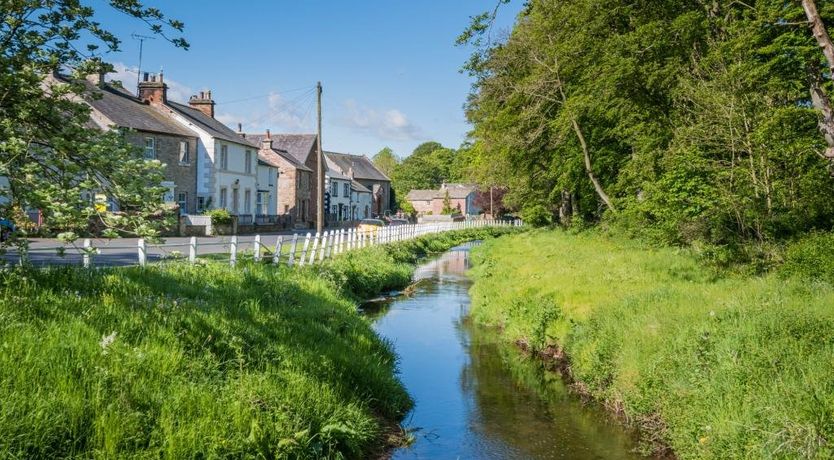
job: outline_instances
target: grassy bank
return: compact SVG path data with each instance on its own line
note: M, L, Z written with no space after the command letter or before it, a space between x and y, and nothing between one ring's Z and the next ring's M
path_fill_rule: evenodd
M415 256L432 249L442 250L463 240L489 236L490 230L439 235L396 245L353 252L318 266L294 270L244 261L236 268L211 260L196 266L175 262L140 268L85 270L72 268L0 271L0 458L212 458L245 457L280 458L366 458L385 445L386 426L401 419L413 403L396 377L396 358L389 344L382 341L355 309L355 299L408 285Z
M560 346L570 358L570 372L578 387L643 428L651 445L666 444L681 458L826 458L834 455L834 307L834 289L830 283L772 275L764 277L720 277L698 264L694 257L675 249L653 249L592 234L572 235L557 231L537 231L489 242L475 251L475 261L472 317L477 323L499 327L507 340L520 341L539 351L549 346Z

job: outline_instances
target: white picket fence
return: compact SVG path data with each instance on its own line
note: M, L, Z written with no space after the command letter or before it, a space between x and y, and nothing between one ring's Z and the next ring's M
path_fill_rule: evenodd
M229 265L236 266L239 256L251 249L251 254L255 262L270 258L272 264L285 264L289 266L301 266L314 264L347 252L372 246L388 244L417 238L424 235L471 228L521 226L523 221L479 220L403 225L383 227L363 232L355 228L329 230L322 233L313 233L278 236L274 245L263 244L261 235L255 235L251 242L240 242L238 236L232 236L227 240L219 241L215 238L207 238L202 243L198 237L192 237L185 243L175 243L151 244L140 238L134 246L107 245L106 249L110 251L122 251L124 256L135 250L136 257L135 262L122 260L118 265L133 265L146 266L149 261L149 248L186 257L190 263L197 263L198 255L209 255L228 254ZM73 245L81 256L81 265L87 269L96 265L95 259L101 248L93 247L91 239L84 239L81 247ZM66 247L38 248L37 251L66 251ZM208 246L221 246L223 252L205 251ZM198 248L203 248L203 254L199 254Z

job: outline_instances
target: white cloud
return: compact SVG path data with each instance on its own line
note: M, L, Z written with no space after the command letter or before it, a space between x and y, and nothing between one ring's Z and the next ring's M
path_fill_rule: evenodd
M105 77L107 81L119 80L124 87L135 94L137 78L137 68L132 68L127 66L123 63L114 63L114 72L110 73ZM192 88L175 80L165 77L165 82L168 87L167 97L172 100L178 102L185 103L194 92Z
M404 113L397 109L377 109L359 105L353 100L348 100L344 103L345 115L338 120L340 124L364 133L386 140L400 141L421 139L421 129L412 123Z
M310 92L288 99L278 93L273 92L254 104L247 104L249 109L244 116L237 112L225 111L217 113L216 118L223 123L236 128L237 123L242 123L244 131L250 132L270 129L274 132L294 133L311 132L315 130L314 94ZM221 101L218 105L221 109L225 108Z

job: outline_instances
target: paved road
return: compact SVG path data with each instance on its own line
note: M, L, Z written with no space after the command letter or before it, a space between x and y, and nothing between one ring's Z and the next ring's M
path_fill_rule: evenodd
M36 266L55 265L82 265L83 258L82 241L76 241L74 245L66 245L56 239L30 238L29 260ZM122 266L138 264L138 238L122 238L120 239L91 239L91 245L99 251L93 255L93 266ZM147 258L148 262L160 260L171 255L174 250L185 256L188 255L189 237L169 237L164 239L164 246L147 244ZM229 253L231 236L198 238L197 254L201 255ZM287 241L292 238L292 232L261 235L261 244L274 248L279 237ZM254 235L238 236L238 252L251 251L253 247ZM10 263L15 264L19 262L20 257L15 249L10 248L6 254L0 257ZM294 232L302 235L306 234L309 230L301 230ZM64 255L59 254L58 247L64 248Z

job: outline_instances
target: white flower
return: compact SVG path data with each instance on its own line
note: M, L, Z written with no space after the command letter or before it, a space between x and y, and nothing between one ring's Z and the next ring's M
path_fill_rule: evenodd
M99 343L102 349L104 354L106 354L108 346L112 344L115 340L117 335L117 332L113 331L110 335L105 336L101 336L103 337Z

